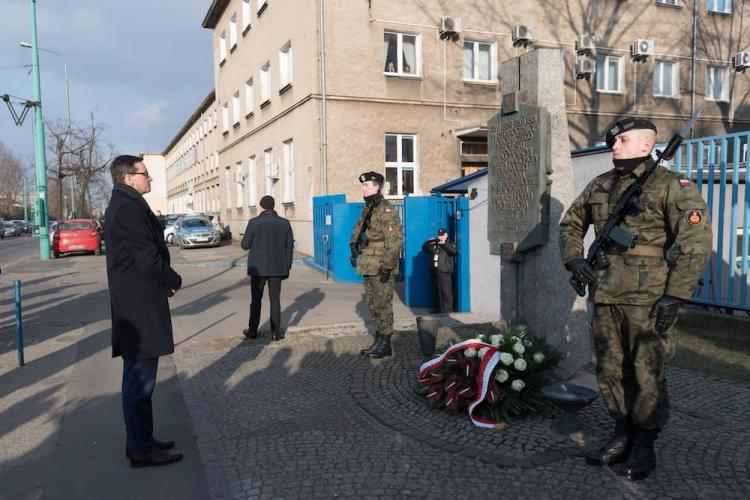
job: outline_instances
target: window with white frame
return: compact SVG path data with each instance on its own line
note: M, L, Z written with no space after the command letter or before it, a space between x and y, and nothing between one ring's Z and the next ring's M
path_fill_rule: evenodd
M675 6L680 6L681 4L681 0L656 0L656 4L666 5Z
M219 60L220 64L224 62L226 58L227 54L227 47L226 32L223 30L219 38Z
M292 52L291 41L287 41L279 51L279 75L280 77L279 88L282 89L292 84L293 66Z
M728 101L728 84L729 74L728 67L720 66L710 66L706 68L705 95L705 99L713 101Z
M249 158L248 165L247 187L248 189L248 205L252 207L257 205L257 190L256 186L257 180L257 171L256 158L254 155Z
M242 29L244 33L251 23L251 7L250 0L242 0Z
M261 106L268 101L270 101L271 90L270 71L270 62L266 62L261 68L260 73L260 88Z
M224 181L225 187L225 196L226 196L224 205L227 209L232 206L231 203L231 193L232 189L231 176L231 169L228 165L225 169Z
M229 32L230 40L230 51L237 46L238 38L238 34L237 15L235 11L230 18Z
M289 139L283 143L284 179L284 188L283 203L292 203L295 201L294 192L294 152L293 139Z
M620 92L622 89L621 81L623 57L607 55L599 55L596 60L596 78L597 90L601 92Z
M267 1L265 0L257 0L257 12L259 13L266 7L267 3Z
M242 161L236 162L235 171L235 190L236 194L235 199L235 205L238 209L244 205L244 187L245 177L243 173L243 166Z
M384 32L384 52L385 56L384 67L384 71L386 74L418 76L419 72L421 50L420 35L399 33L395 32Z
M496 81L497 69L497 45L494 43L489 43L464 40L464 51L463 78L467 81L473 81L492 82Z
M385 185L382 190L386 196L395 196L399 197L416 194L418 187L416 149L417 136L412 134L385 134Z
M228 132L230 124L229 123L229 110L228 103L224 103L222 106L222 129L224 133Z
M713 12L730 14L732 11L732 0L707 0L707 9L709 12Z
M660 97L675 97L678 95L679 81L678 63L673 62L656 60L654 64L653 85L653 95Z
M264 150L264 161L265 165L266 179L265 194L273 196L273 187L275 183L278 179L278 173L276 170L276 166L274 163L273 152L272 148Z
M232 101L232 121L233 125L238 125L240 121L240 95L239 90L233 94Z
M245 82L245 114L248 115L253 112L254 108L254 98L253 79L251 78Z

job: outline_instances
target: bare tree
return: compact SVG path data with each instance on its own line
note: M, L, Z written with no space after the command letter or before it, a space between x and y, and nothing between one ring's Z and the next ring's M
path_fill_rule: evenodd
M0 142L0 215L11 217L19 217L23 209L23 181L25 173L25 168L22 162L8 149Z

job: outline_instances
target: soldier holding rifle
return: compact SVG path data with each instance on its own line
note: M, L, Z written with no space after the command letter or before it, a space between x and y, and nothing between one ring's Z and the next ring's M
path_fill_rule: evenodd
M615 420L614 437L600 449L586 455L587 464L602 466L625 462L621 474L631 480L644 479L657 466L653 443L668 420L669 408L664 365L674 355L669 333L681 303L691 298L711 252L712 233L706 204L689 178L658 165L662 159L671 159L683 140L683 133L676 134L656 161L650 156L656 141L656 127L648 120L627 118L614 123L606 138L607 145L612 148L614 168L592 180L569 208L560 225L560 246L563 263L572 274L571 283L578 294L583 296L588 285L589 299L593 303L592 338L596 359L597 382L610 414ZM587 256L583 258L583 237L593 223L597 237Z

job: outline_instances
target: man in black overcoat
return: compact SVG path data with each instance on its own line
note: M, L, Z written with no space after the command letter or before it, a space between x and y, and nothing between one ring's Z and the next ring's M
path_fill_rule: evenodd
M150 209L142 195L149 192L151 179L141 157L122 155L112 161L110 169L114 186L111 199L105 215L104 233L107 244L106 258L111 307L112 329L112 355L123 357L122 402L127 435L126 454L132 467L162 465L178 461L182 458L181 454L167 452L175 444L170 441L156 441L153 436L152 396L155 384L159 357L174 352L173 334L168 299L181 287L182 279L170 266L170 255L163 239L163 231L157 218Z
M459 253L456 245L449 239L446 229L439 228L437 238L432 238L424 242L422 249L430 255L429 265L432 276L434 301L438 305L440 313L450 313L453 309L453 298L452 287L455 256Z
M285 337L281 324L281 316L280 300L281 282L288 277L292 265L294 240L291 226L288 220L277 215L274 209L275 202L273 197L266 195L259 201L263 212L256 217L249 220L241 242L241 248L249 251L247 263L248 268L247 272L251 280L251 301L248 328L243 331L244 336L253 339L257 338L263 292L266 284L268 284L270 304L270 319L272 338L275 342Z

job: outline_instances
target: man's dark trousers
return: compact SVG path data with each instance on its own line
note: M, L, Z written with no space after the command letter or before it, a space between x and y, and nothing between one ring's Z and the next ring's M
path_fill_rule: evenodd
M250 336L256 336L260 320L261 306L264 288L267 282L268 286L270 303L270 322L272 335L276 336L281 333L280 315L281 317L280 296L282 277L278 276L264 277L266 276L251 276L251 296L250 313L248 326Z
M453 275L450 273L436 271L432 273L433 283L433 289L435 301L437 303L441 313L449 313L453 311L453 302L452 285Z
M139 454L144 454L154 447L155 441L153 437L152 395L154 390L158 365L158 357L141 360L124 360L124 366L122 386L122 400L127 436L127 447L132 451Z

